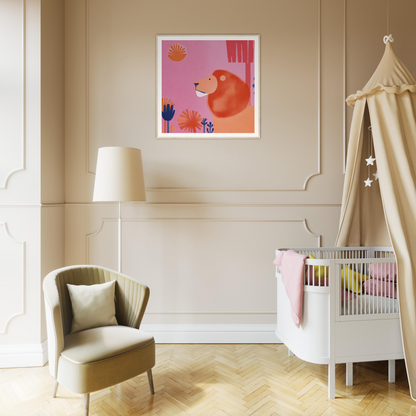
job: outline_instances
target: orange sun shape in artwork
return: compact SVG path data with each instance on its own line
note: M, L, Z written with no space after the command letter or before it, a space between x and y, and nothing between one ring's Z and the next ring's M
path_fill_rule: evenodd
M173 44L169 49L168 53L168 57L172 60L178 62L184 59L187 54L186 48L181 45L177 44Z
M188 132L195 133L196 129L200 130L202 126L201 124L202 116L196 111L194 111L184 110L181 115L177 120L179 126L181 130L184 130Z

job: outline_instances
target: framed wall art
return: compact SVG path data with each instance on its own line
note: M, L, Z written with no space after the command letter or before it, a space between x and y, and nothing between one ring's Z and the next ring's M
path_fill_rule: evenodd
M259 35L165 35L157 37L157 139L255 139L260 137L260 96Z

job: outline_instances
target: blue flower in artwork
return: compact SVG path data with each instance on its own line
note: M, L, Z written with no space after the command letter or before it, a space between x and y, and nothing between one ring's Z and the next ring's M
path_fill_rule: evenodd
M171 121L174 116L175 113L174 106L169 104L167 104L163 106L162 117L166 122L167 120L167 133L169 133L169 121Z
M207 118L203 118L203 121L202 119L201 123L203 126L203 133L205 133L205 126L207 123Z
M207 125L207 132L209 133L213 133L214 131L214 124L213 126L212 122L209 122Z

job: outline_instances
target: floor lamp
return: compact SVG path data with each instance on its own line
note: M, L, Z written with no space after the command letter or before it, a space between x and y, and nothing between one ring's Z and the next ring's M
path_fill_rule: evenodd
M121 273L122 245L121 202L136 201L146 201L146 197L143 170L141 154L141 150L135 148L119 147L104 147L99 149L98 153L96 173L94 189L93 201L105 201L118 202L119 206L118 229L118 272Z

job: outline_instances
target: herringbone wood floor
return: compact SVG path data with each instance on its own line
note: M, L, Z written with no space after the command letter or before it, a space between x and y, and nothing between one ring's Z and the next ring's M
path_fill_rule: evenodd
M337 399L327 400L327 366L306 363L295 357L288 357L285 345L157 345L157 363L153 371L156 395L150 396L146 374L105 390L91 394L90 416L141 415L157 415L161 416L184 415L222 416L247 415L261 416L276 415L394 415L398 416L416 415L416 403L410 399L403 360L396 363L396 384L387 383L387 362L354 364L354 387L345 387L345 365L337 365ZM51 399L53 381L46 366L42 368L0 369L0 415L36 415L41 416L64 415L83 416L81 396L70 392L60 386L57 398Z

